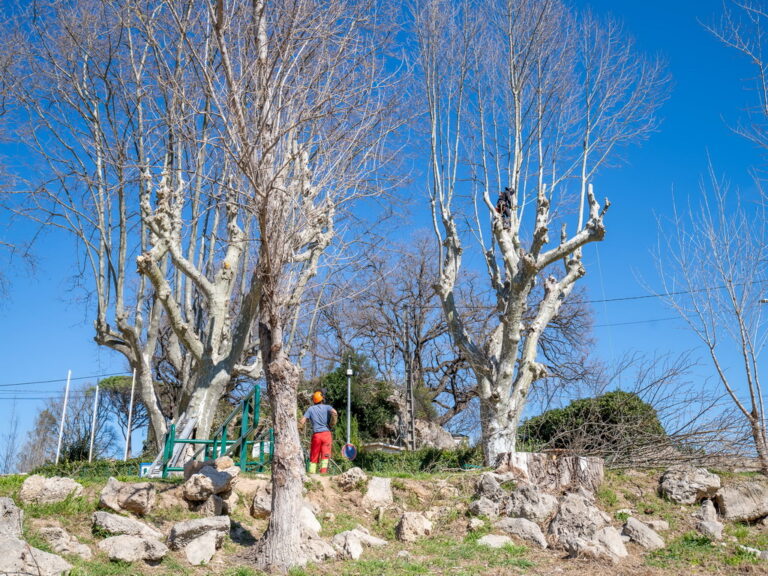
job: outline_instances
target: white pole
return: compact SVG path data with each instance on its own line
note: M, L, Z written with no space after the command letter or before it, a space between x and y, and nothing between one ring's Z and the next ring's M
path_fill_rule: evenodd
M347 444L351 444L351 377L353 373L351 366L351 359L348 358L348 364L346 372L347 378L347 425L346 429L347 435Z
M126 461L128 457L128 451L130 443L131 433L132 417L132 413L134 401L134 393L136 376L136 372L135 368L133 369L132 380L131 393L129 405L128 421L124 454L124 461Z
M70 385L71 375L71 370L68 370L65 392L65 396L62 411L58 441L55 464L58 464L59 460L63 434L66 411L68 401L68 397Z
M92 418L91 431L89 451L89 457L88 461L92 463L92 458L96 427L98 406L99 394L99 383L97 379L97 382L94 401L93 413Z

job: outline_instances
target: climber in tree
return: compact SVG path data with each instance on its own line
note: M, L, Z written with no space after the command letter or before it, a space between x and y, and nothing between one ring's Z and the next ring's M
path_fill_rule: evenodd
M511 226L511 214L514 191L507 187L500 194L496 206L496 212L501 216L503 226L506 230Z

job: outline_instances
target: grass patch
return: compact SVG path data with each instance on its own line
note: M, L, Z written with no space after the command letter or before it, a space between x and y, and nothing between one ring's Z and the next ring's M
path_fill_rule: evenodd
M130 563L121 561L104 562L94 561L82 561L76 561L69 574L72 576L136 576L140 574L135 566Z
M349 514L343 513L335 514L335 518L331 521L326 520L323 524L322 531L322 535L326 537L330 537L342 532L354 529L360 523L359 519Z
M605 487L601 487L597 492L597 499L603 506L608 507L615 507L618 503L618 497L616 493L609 488Z
M489 574L488 569L499 568L529 568L535 564L524 557L528 551L527 547L510 544L498 549L477 545L477 540L484 535L484 530L479 530L470 534L462 541L458 542L448 537L426 539L417 543L415 552L420 556L427 556L422 562L435 573L453 572L459 568L466 574Z
M20 492L21 486L26 478L26 476L20 475L14 475L10 476L0 476L0 496L13 498L14 500L18 500L18 493Z
M652 552L648 557L646 563L651 566L666 568L678 564L683 564L699 566L704 566L717 558L718 550L712 544L710 539L695 532L689 532L669 543L666 548Z
M71 495L61 502L42 504L27 504L23 506L24 511L27 516L32 518L55 517L59 518L64 517L69 517L91 513L95 511L97 507L97 501L82 496L78 497L72 497Z

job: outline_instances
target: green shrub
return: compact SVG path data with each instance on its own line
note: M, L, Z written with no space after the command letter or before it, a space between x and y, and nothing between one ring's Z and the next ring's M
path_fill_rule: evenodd
M482 465L482 452L479 447L452 450L440 450L432 448L426 448L415 451L407 451L396 453L372 452L361 451L353 464L371 473L388 475L405 474L413 474L446 470L459 470Z
M56 464L49 463L33 470L30 474L37 474L48 477L57 476L62 476L74 478L107 478L111 476L134 477L138 476L140 463L144 461L140 457L125 461L109 460L98 460L93 462L81 461L67 461Z
M550 410L528 420L518 429L519 444L531 450L552 449L605 456L610 455L620 458L631 453L634 448L656 443L666 436L655 409L636 394L622 391L615 391L593 398L575 400L565 408Z

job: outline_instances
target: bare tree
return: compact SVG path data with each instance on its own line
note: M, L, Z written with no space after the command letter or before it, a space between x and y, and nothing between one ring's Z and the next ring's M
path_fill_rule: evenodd
M18 446L19 436L19 432L18 428L19 424L17 409L17 401L14 397L6 430L2 437L2 446L0 446L0 474L12 474L16 469L17 460L20 447Z
M413 7L430 141L430 190L436 236L440 244L440 269L436 288L453 338L474 373L480 400L483 450L486 462L493 465L499 454L515 450L516 429L533 383L547 375L546 367L537 358L541 336L585 272L582 260L582 246L604 238L603 216L609 204L599 205L589 184L596 171L620 145L642 138L655 127L654 114L665 94L665 77L660 65L639 55L617 25L573 14L559 1L508 0L454 3L443 0L416 1ZM467 236L473 240L485 265L497 319L487 334L473 334L464 321L466 315L455 290L461 274ZM577 213L576 231L570 236L565 228L569 208ZM554 226L560 227L559 242L550 246L549 231ZM586 198L586 206L577 202L580 195ZM570 183L576 183L576 195L571 192ZM536 285L540 294L531 302Z
M703 190L701 203L681 214L675 211L672 220L661 228L662 237L657 256L658 268L667 302L680 316L704 347L720 383L749 426L751 436L763 473L768 473L768 444L766 436L766 418L759 363L759 357L768 336L762 302L768 277L766 266L768 233L766 229L764 207L759 205L743 205L738 193L729 193L727 184L717 179L711 170L711 186Z
M128 376L113 376L99 381L99 402L103 405L103 409L110 415L113 426L121 435L127 445L126 454L131 455L131 438L128 434L128 426L129 412L132 408L130 415L132 432L145 427L149 424L149 416L145 406L140 398L131 398L132 386L132 378Z

